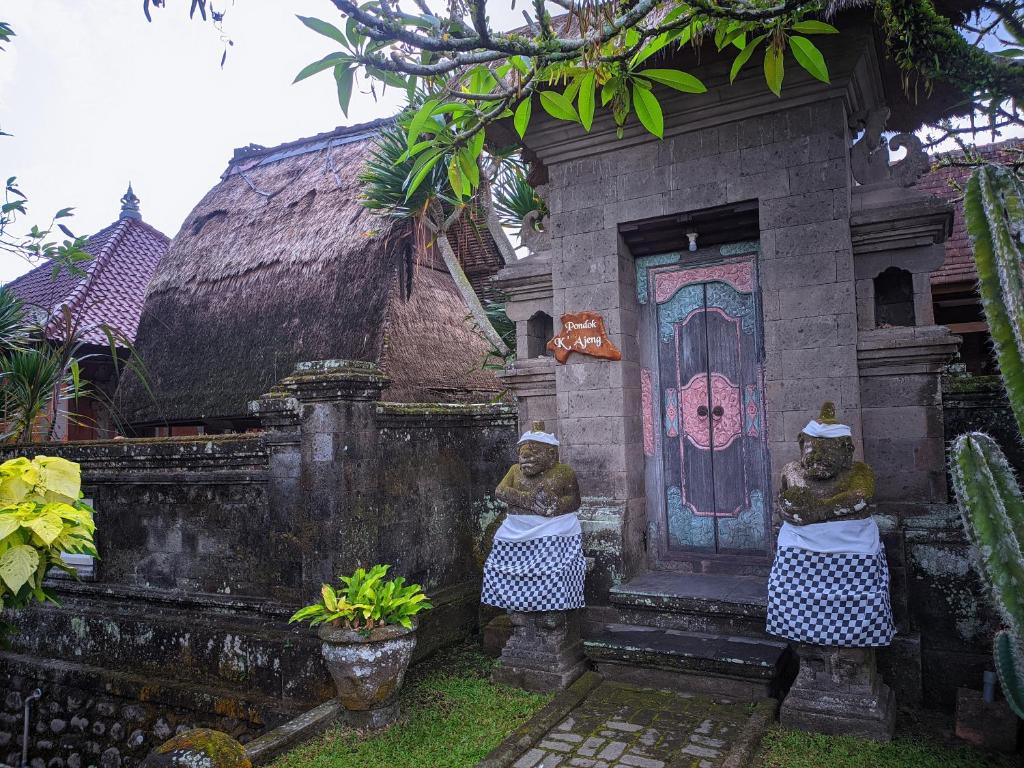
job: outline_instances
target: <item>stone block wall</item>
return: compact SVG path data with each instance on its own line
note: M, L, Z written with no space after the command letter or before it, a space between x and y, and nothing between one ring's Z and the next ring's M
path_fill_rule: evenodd
M61 455L82 465L84 491L97 508L97 581L88 583L53 581L61 606L39 606L5 618L17 624L9 648L0 653L0 690L41 686L47 713L77 689L89 704L60 706L53 713L88 721L91 736L53 740L41 732L30 756L59 768L78 753L81 765L130 765L180 724L206 724L255 734L331 696L332 684L320 657L316 631L286 623L291 612L318 596L321 583L360 566L389 562L393 573L422 584L436 607L424 616L418 635L417 659L472 632L477 626L480 578L472 551L482 523L498 511L490 495L515 457L516 411L504 405L391 404L378 400L388 381L374 365L336 361L306 365L253 407L266 427L263 432L232 436L126 440L13 447L0 454L0 460L17 455ZM118 699L103 710L146 702L137 725L110 732L113 720L95 726L94 703L104 698ZM0 717L0 760L21 730Z
M144 684L129 685L95 672L85 675L55 666L44 668L24 660L5 662L7 673L3 698L0 702L0 760L11 766L21 766L24 702L36 688L43 692L42 697L30 702L29 763L30 768L132 768L140 763L153 748L174 735L196 727L209 727L226 732L245 744L262 730L262 723L252 721L246 712L201 714L193 702L168 700L143 693Z
M58 454L82 466L83 490L97 511L96 543L103 556L98 565L102 581L117 585L266 597L297 581L274 551L281 531L271 531L268 495L268 450L259 435L228 435L180 438L104 441L13 447L0 452L0 461L17 455Z

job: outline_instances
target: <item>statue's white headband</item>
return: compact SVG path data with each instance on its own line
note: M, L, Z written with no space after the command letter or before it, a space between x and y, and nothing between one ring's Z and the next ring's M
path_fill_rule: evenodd
M842 424L824 424L811 419L801 432L811 437L822 438L830 438L851 437L852 433L849 426Z
M559 446L559 442L554 434L536 431L526 431L517 443L521 445L526 442L537 442L555 446Z

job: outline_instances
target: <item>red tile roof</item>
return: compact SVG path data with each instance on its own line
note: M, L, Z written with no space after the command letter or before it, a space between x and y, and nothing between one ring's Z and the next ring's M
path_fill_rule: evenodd
M140 219L126 216L90 237L84 249L94 257L84 265L85 275L71 275L64 269L54 279L51 264L42 264L24 275L8 283L8 287L22 300L30 312L34 311L46 322L47 335L53 338L61 332L60 310L62 306L69 306L85 342L105 345L109 342L100 326L107 325L134 342L143 306L146 290L158 263L167 251L171 239Z
M916 186L923 191L955 203L953 230L946 242L945 260L943 266L931 274L932 285L968 283L973 286L977 279L971 246L963 215L962 199L964 188L972 171L970 167L956 166L934 167L917 182ZM1013 139L977 148L984 158L1006 162L1011 160L1011 149L1024 149L1024 140ZM957 158L962 153L952 153L941 157Z

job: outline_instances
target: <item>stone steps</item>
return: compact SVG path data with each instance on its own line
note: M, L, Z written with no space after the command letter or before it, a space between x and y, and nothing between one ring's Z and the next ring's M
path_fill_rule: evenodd
M595 612L594 617L597 621L647 626L713 635L738 636L769 639L764 629L767 606L767 581L766 577L717 574L687 574L651 570L610 589L610 610ZM591 624L588 634L598 629Z
M787 642L759 638L696 633L667 628L610 623L604 625L598 633L584 642L585 651L605 678L647 687L713 695L734 699L756 699L778 695L790 684L795 672L796 660Z

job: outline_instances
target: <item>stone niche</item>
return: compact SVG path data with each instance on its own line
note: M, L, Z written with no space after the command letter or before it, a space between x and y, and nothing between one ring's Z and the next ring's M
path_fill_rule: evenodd
M880 135L888 111L885 107L853 117L851 129L865 128L862 137L851 149L851 168L857 184L852 190L850 226L857 302L857 356L860 384L865 461L876 469L877 483L876 501L881 511L895 511L912 501L916 505L946 502L941 375L944 365L956 351L960 339L934 323L930 274L944 262L944 242L952 226L952 210L947 202L909 187L929 165L916 137L900 134L886 142ZM907 147L904 159L889 164L889 150Z
M555 320L553 316L552 283L550 253L546 249L533 251L529 256L501 270L493 279L496 286L506 297L506 313L516 326L516 360L499 376L513 393L517 402L520 431L526 431L533 421L544 421L550 431L558 433L555 375L555 360L545 346L554 334ZM540 249L544 241L535 236L530 244Z

